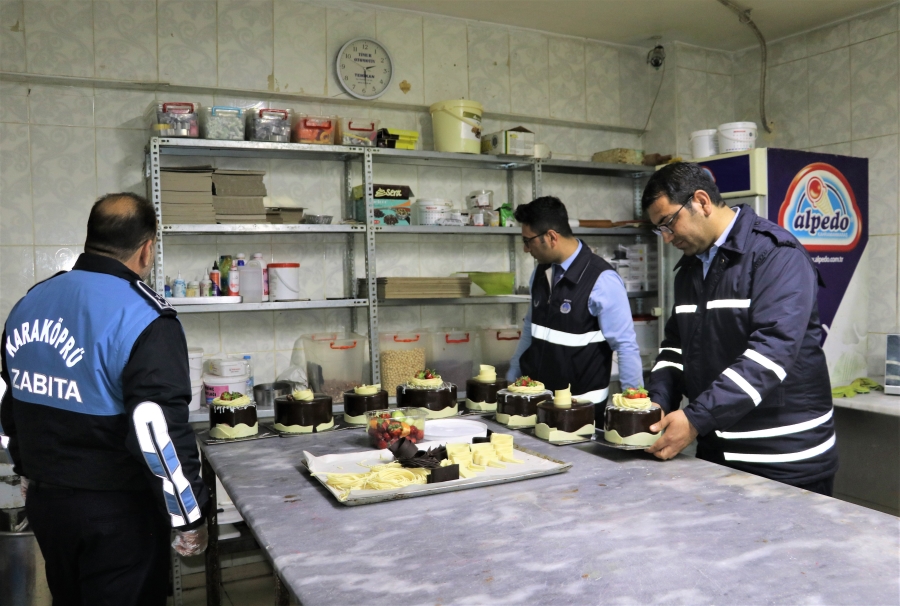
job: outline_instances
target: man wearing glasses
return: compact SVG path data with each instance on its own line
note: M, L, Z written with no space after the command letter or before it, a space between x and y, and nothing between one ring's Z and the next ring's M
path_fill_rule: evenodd
M666 166L652 176L643 192L642 207L664 241L685 253L676 266L673 313L665 328L665 338L651 373L649 395L667 414L650 431L665 429L665 434L647 451L662 459L673 458L697 437L697 457L830 496L838 464L831 393L824 353L820 346L822 331L817 308L818 273L805 250L791 234L744 204L733 209L726 206L715 184L697 164L679 163ZM689 403L679 411L683 395Z
M521 226L524 249L539 263L531 278L531 305L524 321L523 334L506 377L511 382L520 376L528 376L545 384L548 389L557 390L571 386L573 397L599 404L595 409L596 418L602 427L603 406L608 396L613 351L617 351L622 388L643 386L641 361L634 330L629 302L623 281L614 269L573 235L565 206L558 198L546 196L520 206L515 210L515 219Z

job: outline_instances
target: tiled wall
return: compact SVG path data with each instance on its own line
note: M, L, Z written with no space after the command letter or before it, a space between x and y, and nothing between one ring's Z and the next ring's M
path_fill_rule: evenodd
M643 63L646 50L470 22L385 10L341 1L249 0L195 0L73 1L3 0L0 4L0 67L3 71L247 89L244 99L193 95L202 104L244 105L258 102L305 112L349 115L349 108L327 101L340 93L328 65L344 41L357 36L375 36L389 45L396 67L396 80L382 100L419 106L455 96L480 100L488 111L522 114L523 120L485 124L487 131L525 124L560 158L589 159L594 152L616 147L641 147L639 136L588 128L554 126L528 121L540 117L643 128L649 109L653 71ZM89 207L98 194L122 190L144 192L142 168L146 136L141 115L153 100L172 100L160 93L117 90L98 86L61 87L0 81L0 320L33 283L70 266L81 251ZM295 339L302 333L349 329L349 310L181 315L190 343L204 347L206 353L253 353L258 381L270 380L287 365ZM305 297L343 296L344 236L225 238L184 236L165 240L166 273L198 277L218 254L262 252L268 259L301 261ZM378 275L442 275L466 269L508 269L506 238L397 235L378 239ZM307 207L309 212L340 215L340 165L335 163L188 158L179 163L265 169L268 192L283 204ZM606 178L547 175L543 190L565 200L573 217L623 219L632 217L632 183ZM419 197L450 197L458 206L471 189L490 188L500 201L506 198L506 176L499 171L377 166L377 181L408 183ZM379 312L384 329L507 324L511 318L509 306L384 308ZM432 148L430 116L416 110L353 109L352 114L380 118L383 126L420 130L424 150ZM286 103L266 98L271 91L321 96L321 103ZM530 200L530 181L524 173L515 179L517 201ZM532 266L531 258L519 253L519 283L526 283ZM618 242L597 239L590 244L612 247ZM361 274L362 254L356 254L357 271ZM404 81L411 87L405 94L398 85Z
M760 133L759 145L803 149L869 158L869 241L866 254L869 269L868 352L869 374L884 374L885 334L898 327L898 234L900 230L900 199L898 195L898 170L900 166L898 147L898 103L900 99L900 48L898 44L898 5L894 4L884 9L797 36L779 41L769 46L769 68L767 90L767 108L769 120L775 122L773 134ZM758 50L735 55L733 82L736 118L758 121L759 69Z

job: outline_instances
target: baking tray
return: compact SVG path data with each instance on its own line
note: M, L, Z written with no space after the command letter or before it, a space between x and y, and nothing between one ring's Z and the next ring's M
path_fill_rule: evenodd
M249 441L276 437L279 435L269 427L260 423L258 435L232 439L218 439L209 437L209 429L205 429L197 432L196 436L203 444L208 445L227 444L232 443Z
M554 442L540 438L536 435L534 427L527 427L523 428L519 428L516 430L536 438L542 442L557 446L566 446L576 444L581 444L596 441L603 441L602 438L597 438L596 433L590 436L586 436L582 439Z
M617 444L606 441L603 435L603 430L597 429L600 435L594 434L597 435L595 442L606 447L622 450L645 450L649 446L638 446L622 444Z
M326 484L326 479L319 475L312 476L343 505L350 506L425 496L517 481L563 473L572 467L572 463L567 463L514 444L517 457L523 460L523 464L508 464L505 469L489 467L483 472L479 472L475 477L432 484L416 484L397 489L385 490L353 490L341 501L340 492ZM317 457L304 450L304 463L309 471L323 474L332 473L361 473L367 470L358 463L373 465L387 463L393 461L393 455L387 450L370 450L343 454L325 455ZM421 450L437 446L442 442L424 442L418 445Z

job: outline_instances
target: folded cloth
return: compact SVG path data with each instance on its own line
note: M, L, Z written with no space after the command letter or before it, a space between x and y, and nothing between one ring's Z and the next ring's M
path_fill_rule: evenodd
M868 378L858 378L849 385L845 386L840 386L832 388L832 394L833 398L846 398L853 397L860 393L864 394L874 390L880 391L883 390L883 386L876 382Z

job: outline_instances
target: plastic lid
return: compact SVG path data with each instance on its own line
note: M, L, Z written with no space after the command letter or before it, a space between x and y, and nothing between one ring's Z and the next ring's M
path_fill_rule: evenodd
M717 129L703 129L701 130L694 131L690 133L690 138L694 138L696 137L714 135L717 133Z
M431 105L429 109L431 113L445 109L463 107L476 110L479 112L483 112L483 105L476 101L461 99L452 99L449 100L437 102Z
M267 268L300 268L300 263L270 263Z
M246 257L244 253L238 253L236 256L237 259L245 259Z
M262 253L257 252L252 254L252 258L255 259L262 259Z

